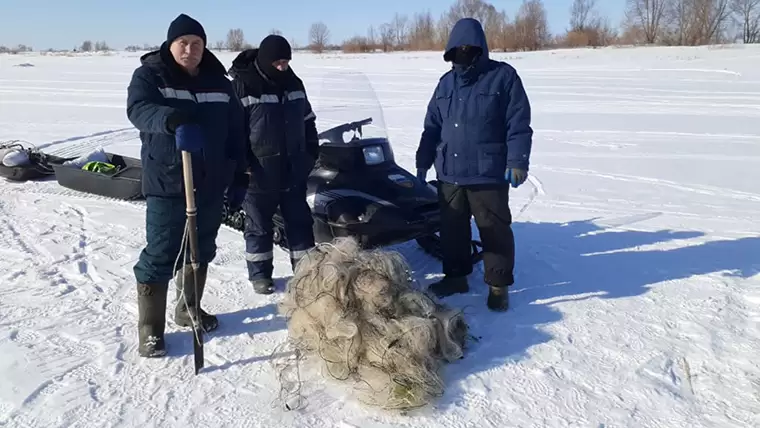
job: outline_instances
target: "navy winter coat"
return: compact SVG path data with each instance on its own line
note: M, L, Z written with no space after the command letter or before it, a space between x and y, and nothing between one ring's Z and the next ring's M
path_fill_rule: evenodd
M287 190L295 186L304 186L317 158L319 141L315 122L316 118L306 94L302 80L289 68L277 82L273 81L261 70L256 61L259 49L250 49L240 53L235 59L229 71L235 91L244 107L247 132L250 147L249 156L251 174L250 189L258 191L280 191Z
M201 127L205 138L205 145L202 154L193 155L194 183L197 191L212 194L222 194L231 182L235 171L242 172L245 168L245 142L242 108L226 75L225 68L211 52L206 49L199 67L199 74L194 77L184 72L173 59L165 42L159 50L141 56L141 66L135 70L128 88L127 113L130 122L140 131L143 174L143 192L145 196L175 197L184 195L184 187L181 152L176 147L175 137L167 127L167 117L178 109L191 115Z
M464 70L454 68L442 76L428 105L422 136L416 156L417 169L429 170L434 163L439 180L460 185L491 183L504 183L506 170L510 168L528 169L532 143L531 108L520 78L515 69L508 64L490 59L485 34L479 22L473 19L462 19L453 27L445 51L464 45L479 46L483 53L475 64Z

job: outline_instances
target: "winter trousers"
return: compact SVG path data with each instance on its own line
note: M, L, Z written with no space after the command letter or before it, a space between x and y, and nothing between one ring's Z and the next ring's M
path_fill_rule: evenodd
M146 224L146 232L147 244L139 255L139 259L134 268L134 272L137 282L141 284L167 284L184 265L185 256L189 261L190 249L186 244L186 252L187 256L183 255L177 263L183 240L186 218L186 205L184 196L176 198L158 197L147 197ZM217 249L216 240L221 223L224 199L223 194L200 196L196 196L199 255L200 263L209 263L215 258Z
M484 283L496 287L507 287L514 283L513 273L514 269L515 251L514 235L511 227L512 219L509 204L509 184L499 184L459 186L439 181L438 186L438 194L441 211L441 244L443 256L443 273L448 277L468 276L472 271L471 250L471 230L470 219L474 216L483 247Z
M244 235L246 243L246 257L249 280L271 279L273 274L273 234L274 228L273 217L279 206L284 224L285 238L288 244L292 266L294 266L306 252L314 247L313 221L310 209L306 201L306 186L302 185L286 191L274 192L249 191L243 204L243 209L245 213L245 222Z

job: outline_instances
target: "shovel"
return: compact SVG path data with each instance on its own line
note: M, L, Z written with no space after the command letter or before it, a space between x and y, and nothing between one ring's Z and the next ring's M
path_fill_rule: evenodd
M197 375L204 364L203 330L200 318L200 299L196 297L200 295L199 291L198 258L199 254L197 228L197 209L195 200L193 174L191 153L182 150L182 158L186 205L186 211L188 234L190 253L190 259L193 272L194 282L194 295L196 296L194 303L194 311L190 311L192 319L194 342L193 346L195 374Z

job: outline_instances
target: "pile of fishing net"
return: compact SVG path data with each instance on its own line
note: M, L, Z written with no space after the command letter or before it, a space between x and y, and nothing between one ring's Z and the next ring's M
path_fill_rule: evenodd
M468 328L460 311L451 309L439 303L431 296L414 288L408 266L402 256L395 252L375 250L361 250L353 238L339 238L331 243L319 245L300 261L288 286L284 300L280 304L280 312L288 317L289 345L306 358L319 358L321 366L330 377L353 384L357 398L365 403L387 409L408 409L423 406L444 393L444 386L439 371L444 364L462 358Z

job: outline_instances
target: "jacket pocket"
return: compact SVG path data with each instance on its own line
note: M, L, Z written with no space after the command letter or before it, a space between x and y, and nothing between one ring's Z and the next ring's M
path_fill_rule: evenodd
M470 113L474 113L474 117L487 123L495 122L505 124L505 113L501 107L501 101L502 93L499 91L482 90L476 94L475 109L469 109Z
M280 145L283 144L283 131L285 128L282 123L278 123L275 119L277 111L272 110L278 107L278 105L273 106L268 105L264 106L258 106L253 109L249 118L249 144L253 155L258 158L280 155Z
M251 167L252 171L251 178L251 186L253 189L266 191L281 190L284 177L284 172L283 167L285 161L280 154L266 156L257 156Z
M452 96L450 95L435 95L435 102L437 106L440 113L442 119L448 119L450 116L450 111Z
M182 168L182 162L180 154L175 146L173 138L150 141L143 174L147 192L152 194L173 195L182 194L184 190Z
M489 143L477 145L478 175L482 177L495 178L503 178L506 172L506 166L507 150L506 143Z

